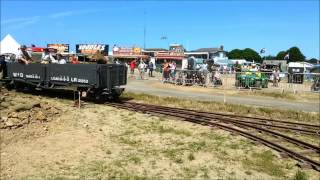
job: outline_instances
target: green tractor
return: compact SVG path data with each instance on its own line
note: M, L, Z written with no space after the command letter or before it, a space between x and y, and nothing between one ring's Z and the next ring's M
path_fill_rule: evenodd
M237 87L252 88L267 88L268 86L268 78L264 73L256 72L244 72L240 74L236 74L236 78L235 85Z

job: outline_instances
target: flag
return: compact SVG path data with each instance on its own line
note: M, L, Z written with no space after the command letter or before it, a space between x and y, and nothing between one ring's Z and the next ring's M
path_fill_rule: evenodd
M284 60L290 59L289 58L289 53L288 53L284 56Z
M266 48L262 48L260 51L260 55L261 54L266 52Z

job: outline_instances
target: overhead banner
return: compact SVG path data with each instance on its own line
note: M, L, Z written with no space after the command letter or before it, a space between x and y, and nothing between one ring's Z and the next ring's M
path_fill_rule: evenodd
M77 44L76 47L76 53L87 54L94 54L98 51L102 52L106 57L108 54L109 45L103 44Z
M141 48L137 47L115 47L117 46L113 47L113 55L141 55Z
M56 49L58 53L68 53L69 51L69 44L47 44L48 49L49 48Z

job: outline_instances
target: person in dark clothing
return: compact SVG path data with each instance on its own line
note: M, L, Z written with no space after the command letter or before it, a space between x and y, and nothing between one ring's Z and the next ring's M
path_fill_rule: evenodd
M153 67L154 69L153 65L154 66L152 62L150 60L148 65L149 71L149 75L148 73L149 77L153 77L152 73L153 71Z
M5 55L0 55L0 79L4 78L6 75L6 66Z

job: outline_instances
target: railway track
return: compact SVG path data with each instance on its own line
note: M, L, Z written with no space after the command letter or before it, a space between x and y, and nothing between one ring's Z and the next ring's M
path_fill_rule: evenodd
M187 113L191 115L193 114L196 115L200 115L204 117L211 118L226 120L233 122L241 123L245 123L253 125L261 126L276 129L281 129L298 133L311 135L318 136L320 137L320 125L315 125L311 124L301 123L286 121L274 120L270 119L253 117L243 116L228 114L216 113L200 111L190 110L189 109L175 108L162 106L150 105L149 103L148 107L151 108L160 108L164 110L170 111L175 110L173 111L178 111L183 113ZM130 104L138 106L142 106L138 103L130 102Z
M297 160L301 166L310 167L320 172L320 147L295 138L283 133L284 132L288 132L301 134L305 134L319 138L320 126L311 124L299 123L287 121L274 120L263 118L255 118L251 117L217 113L206 112L179 108L168 107L146 104L130 102L123 102L121 103L105 103L108 105L119 108L145 113L159 115L159 114L178 118L187 121L212 127L216 127L233 133L238 134L265 145L280 152L282 155L286 155Z

